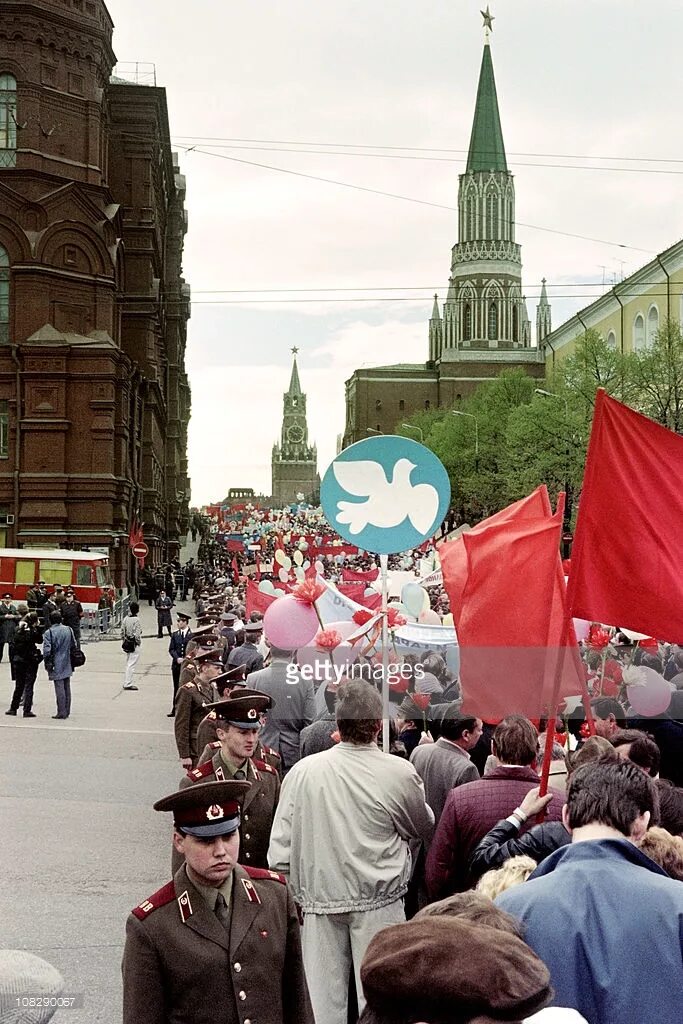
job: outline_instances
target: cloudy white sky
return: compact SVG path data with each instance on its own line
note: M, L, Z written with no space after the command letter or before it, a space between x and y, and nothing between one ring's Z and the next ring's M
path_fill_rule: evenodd
M454 207L471 126L483 40L479 2L472 0L286 0L144 0L110 0L118 61L154 61L158 83L167 88L172 137L188 180L189 229L184 270L194 292L187 356L193 395L189 448L194 504L221 499L231 486L251 486L270 494L270 453L281 424L282 395L289 381L292 345L298 345L300 374L308 399L310 436L318 442L321 472L327 467L344 424L344 381L357 366L426 359L428 319L433 291L444 295L456 229ZM680 42L683 37L683 3L672 0L492 0L494 64L508 161L516 178L517 213L529 310L533 322L541 276L550 282L555 326L602 289L587 286L629 273L681 236ZM235 162L233 157L423 200L436 206L407 202ZM537 229L548 228L605 241L589 241ZM285 302L322 297L344 301Z

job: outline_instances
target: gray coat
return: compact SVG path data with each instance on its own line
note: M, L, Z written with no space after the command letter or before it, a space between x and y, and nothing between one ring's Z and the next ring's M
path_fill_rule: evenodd
M315 699L313 681L302 679L295 666L289 666L287 660L276 657L270 667L249 673L248 687L267 693L273 699L273 708L267 712L266 722L261 731L260 738L262 743L274 749L281 756L284 770L289 770L300 758L300 732L315 719Z
M43 654L46 659L51 654L54 659L54 670L48 673L50 679L69 679L72 674L71 657L70 653L72 646L75 646L75 640L72 630L68 627L60 623L52 626L46 631L43 637Z
M435 744L426 744L415 748L410 759L424 783L427 802L434 812L437 826L447 798L453 788L479 779L479 772L465 751L443 738L439 738Z

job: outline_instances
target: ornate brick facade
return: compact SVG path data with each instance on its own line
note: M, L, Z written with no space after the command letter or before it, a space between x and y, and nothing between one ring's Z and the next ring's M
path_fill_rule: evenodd
M133 515L142 520L153 561L175 555L188 524L186 436L191 401L184 363L189 290L180 273L186 224L185 185L170 146L165 90L113 80L112 21L100 0L0 0L0 268L7 263L8 273L0 281L0 407L4 401L8 412L4 449L0 435L0 529L9 516L4 542L17 546L108 547L114 580L122 586L135 570L128 551L128 534Z

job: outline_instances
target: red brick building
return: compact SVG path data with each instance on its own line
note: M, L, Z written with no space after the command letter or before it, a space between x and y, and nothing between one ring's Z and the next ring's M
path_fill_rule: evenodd
M127 536L134 516L142 520L152 562L176 555L188 524L187 427L191 393L185 371L186 327L190 309L189 288L182 277L182 252L186 229L185 184L170 144L165 90L113 79L112 20L101 0L0 0L0 542L10 546L109 547L113 577L120 586L134 574Z

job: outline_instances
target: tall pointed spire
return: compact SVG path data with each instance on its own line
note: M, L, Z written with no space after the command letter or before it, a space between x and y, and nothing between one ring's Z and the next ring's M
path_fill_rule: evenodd
M467 163L467 172L508 171L498 105L497 94L490 47L487 33L482 59L475 111Z
M291 395L301 395L302 393L298 372L296 356L298 352L298 347L293 347L291 351L294 357L290 382L288 393Z
M546 286L546 279L543 278L540 298L536 313L536 335L537 345L540 347L546 336L552 331L551 308L548 298Z

